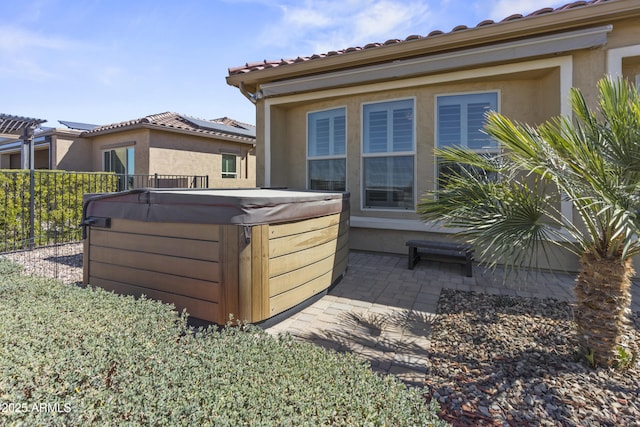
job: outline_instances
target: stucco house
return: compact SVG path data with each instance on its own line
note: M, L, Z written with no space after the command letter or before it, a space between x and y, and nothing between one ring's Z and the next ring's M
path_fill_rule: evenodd
M190 175L207 176L209 187L225 188L255 187L255 127L226 117L213 120L204 120L171 112L165 112L123 122L101 126L61 121L65 128L41 128L34 133L34 168L39 169L53 169L79 171L108 171L130 175ZM21 147L22 141L9 138L0 141L0 168L23 168ZM171 186L173 182L165 182L163 186Z
M227 83L236 87L256 106L257 140L257 182L259 186L341 190L351 192L350 244L352 249L404 253L406 240L418 238L444 239L452 231L419 221L415 208L423 193L437 185L440 166L434 155L434 147L460 145L491 155L501 148L481 131L486 110L493 109L519 121L535 124L555 116L571 114L568 100L569 88L579 86L591 101L597 97L596 81L606 74L619 75L638 81L640 73L640 0L593 0L574 2L558 8L544 8L527 15L512 15L499 22L483 21L474 27L458 26L447 32L434 31L424 36L413 35L406 38L292 59L251 63L229 69ZM561 203L562 212L571 214L571 204ZM559 260L565 268L572 260Z
M203 120L171 112L166 112L147 116L139 119L102 126L82 133L81 136L91 148L90 160L94 170L102 170L130 174L153 175L196 175L209 177L209 187L218 188L242 188L255 187L255 128L251 125L238 122L228 118L212 120Z

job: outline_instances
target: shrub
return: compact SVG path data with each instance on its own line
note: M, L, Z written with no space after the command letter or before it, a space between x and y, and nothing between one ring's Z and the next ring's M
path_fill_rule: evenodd
M117 190L117 176L111 173L73 172L63 171L38 170L33 171L34 223L34 242L35 246L80 240L81 236L82 198L84 193L112 192ZM31 172L27 170L0 170L0 252L18 247L30 238L30 214Z
M23 266L10 260L0 256L0 277L7 277L13 275L20 274L24 270Z
M154 301L114 295L103 290L77 288L49 280L12 275L1 278L0 317L4 320L0 333L0 404L4 420L19 425L200 425L446 425L436 417L437 404L427 405L419 389L409 389L394 377L375 374L359 359L284 337L274 338L254 326L188 329L185 313L178 315L171 306Z

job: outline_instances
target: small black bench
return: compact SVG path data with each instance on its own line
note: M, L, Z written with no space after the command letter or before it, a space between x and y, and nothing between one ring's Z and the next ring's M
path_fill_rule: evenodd
M421 259L421 255L430 260L445 262L452 262L462 264L467 277L472 277L472 271L473 255L474 251L470 245L446 242L419 240L410 240L405 243L409 247L408 260L408 268L413 269L416 263Z

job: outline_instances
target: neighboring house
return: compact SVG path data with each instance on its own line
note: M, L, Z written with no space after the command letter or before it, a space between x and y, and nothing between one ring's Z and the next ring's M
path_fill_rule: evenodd
M226 187L255 187L256 182L255 169L255 127L226 118L211 120L203 120L175 113L167 112L124 122L99 127L81 134L91 147L91 160L94 170L103 170L129 174L158 175L197 175L209 177L209 187L217 188Z
M33 151L34 163L33 167L36 169L54 169L52 165L64 164L64 159L57 159L54 151L52 154L52 149L58 146L66 148L65 152L69 151L73 152L72 146L74 140L78 139L80 134L80 130L70 129L57 129L49 127L41 127L39 124L31 130L30 138L34 146ZM29 168L28 161L29 152L24 153L26 143L19 135L5 134L0 139L0 169L16 169ZM2 113L2 116L7 117L19 118L19 116L10 116ZM40 124L46 122L46 120L39 120ZM63 165L59 168L64 169Z
M513 15L499 22L484 21L471 29L461 25L448 32L434 31L425 36L416 36L289 60L266 61L229 69L228 84L238 87L256 106L257 136L257 184L261 186L338 190L351 192L351 249L405 253L405 240L419 238L443 239L450 231L419 220L414 208L424 192L435 189L439 174L447 173L434 156L433 148L459 145L491 155L499 151L498 145L481 132L486 110L496 110L518 121L536 124L555 116L571 114L568 97L570 87L579 87L592 102L597 96L596 81L606 74L619 75L638 81L640 73L640 0L596 0L575 2L555 9L544 8L526 16ZM557 202L564 213L571 214L571 205ZM558 260L565 266L571 266L573 259Z
M64 121L59 121L67 128L40 128L34 133L35 169L53 169L79 171L109 171L131 175L191 175L208 176L209 187L255 187L255 127L226 118L211 120L203 120L175 113L167 112L124 122L101 126ZM0 168L22 168L21 140L8 138L0 141ZM165 182L164 186L170 186L172 182Z

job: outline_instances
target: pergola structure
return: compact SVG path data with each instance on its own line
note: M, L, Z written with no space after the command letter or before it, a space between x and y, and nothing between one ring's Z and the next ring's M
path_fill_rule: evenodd
M34 147L33 140L34 130L42 124L46 122L46 120L34 118L24 117L0 113L0 136L6 135L9 136L18 136L22 141L21 163L23 169L34 169Z

